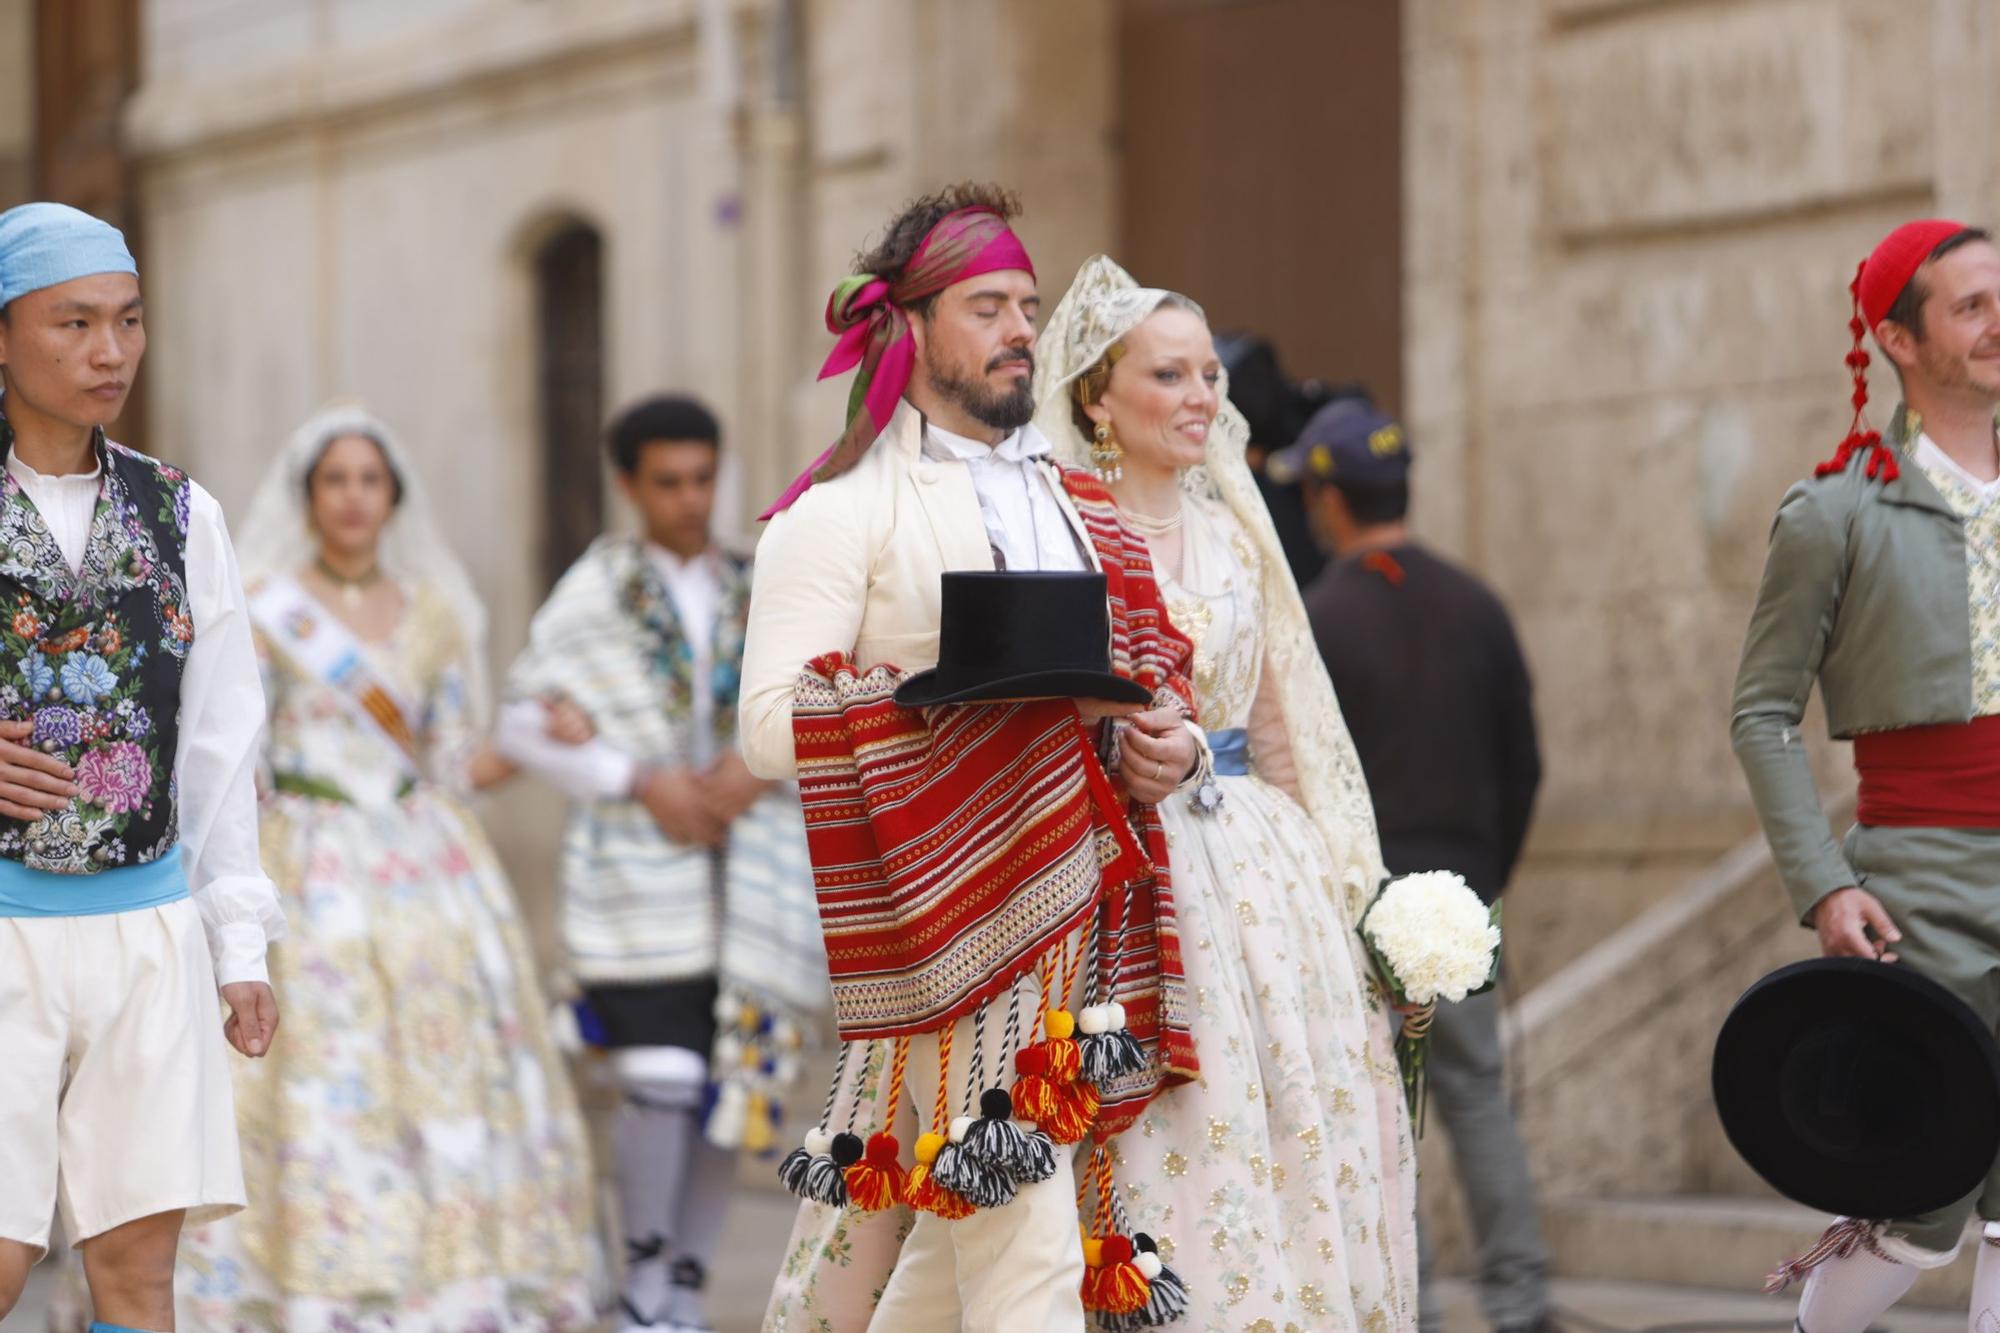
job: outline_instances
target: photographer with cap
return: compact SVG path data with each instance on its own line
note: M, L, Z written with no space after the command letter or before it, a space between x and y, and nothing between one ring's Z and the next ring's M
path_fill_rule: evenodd
M1541 772L1528 672L1508 615L1494 594L1476 579L1413 541L1408 530L1410 448L1402 426L1364 397L1335 399L1312 417L1298 441L1267 460L1273 480L1300 483L1314 532L1335 558L1304 592L1305 606L1366 774L1390 874L1444 868L1457 872L1489 903L1503 893L1521 850ZM1432 1102L1445 1123L1473 1222L1481 1303L1488 1318L1503 1333L1546 1329L1548 1254L1539 1232L1533 1186L1504 1085L1497 996L1491 991L1437 1008L1428 1066ZM1440 1328L1428 1244L1423 1246L1422 1329Z

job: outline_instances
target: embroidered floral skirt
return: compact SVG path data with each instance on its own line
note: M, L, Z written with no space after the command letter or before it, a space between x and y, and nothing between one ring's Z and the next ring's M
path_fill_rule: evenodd
M1116 1179L1135 1229L1154 1235L1161 1254L1184 1278L1192 1300L1185 1333L1334 1333L1339 1330L1389 1333L1414 1327L1416 1318L1415 1167L1390 1041L1389 1015L1365 978L1358 942L1344 924L1334 896L1336 879L1321 835L1295 800L1254 777L1222 777L1225 805L1213 816L1192 813L1183 797L1163 804L1201 1078L1155 1101L1139 1123L1116 1140Z
M566 1071L546 1029L546 1013L507 879L471 815L426 787L404 800L378 809L281 792L267 807L262 826L263 857L283 896L290 936L271 953L282 1028L266 1060L235 1060L235 1087L250 1204L245 1213L186 1235L176 1282L182 1329L418 1333L584 1328L594 1320L585 1279L593 1220L588 1147Z

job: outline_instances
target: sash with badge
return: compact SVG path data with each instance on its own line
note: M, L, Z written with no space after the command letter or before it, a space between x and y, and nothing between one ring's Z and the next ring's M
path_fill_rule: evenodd
M361 640L291 576L272 577L250 600L251 616L270 644L301 669L327 686L351 711L386 741L409 779L417 778L417 742L411 719L418 715L393 684L371 665Z

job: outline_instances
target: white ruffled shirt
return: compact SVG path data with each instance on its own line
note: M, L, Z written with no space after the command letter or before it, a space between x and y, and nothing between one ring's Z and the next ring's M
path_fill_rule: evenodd
M1052 480L1039 460L1053 453L1049 441L1032 426L1019 429L994 445L952 433L925 422L922 447L924 456L934 461L959 461L967 465L990 543L1009 571L1082 572L1090 567L1054 491Z
M176 773L179 793L180 846L191 894L204 924L218 985L268 980L267 946L286 932L275 888L260 866L255 780L266 713L247 605L221 507L198 485L192 487L184 570L195 637L183 668ZM5 466L44 520L73 573L82 567L100 489L100 467L83 474L44 476L10 454Z

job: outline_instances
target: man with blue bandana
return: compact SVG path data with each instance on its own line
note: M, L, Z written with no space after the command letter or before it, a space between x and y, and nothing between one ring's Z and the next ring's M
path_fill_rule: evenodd
M245 1201L224 1039L251 1058L267 1052L278 1023L264 952L284 931L275 891L259 866L254 778L264 705L243 593L218 503L177 470L108 441L103 428L121 413L146 344L137 268L116 228L71 208L42 202L0 213L0 807L0 1249L0 1320L6 1317L47 1245L55 1211L81 1254L101 1332L173 1329L172 1275L181 1226L241 1210Z

